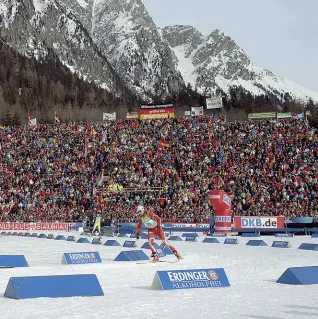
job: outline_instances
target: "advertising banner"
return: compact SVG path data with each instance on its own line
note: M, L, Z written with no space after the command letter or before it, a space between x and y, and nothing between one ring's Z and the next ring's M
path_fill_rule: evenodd
M191 115L194 116L202 116L204 115L203 106L199 107L191 107Z
M197 269L181 270L161 271L157 271L154 277L152 285L152 289L171 290L185 289L202 288L212 288L229 287L230 285L226 274L223 268L217 268L213 269Z
M135 241L126 240L123 245L123 247L127 247L132 248L133 247L137 247L137 245Z
M206 101L206 105L207 109L211 109L222 108L222 98L207 98Z
M128 112L126 116L126 119L138 119L139 117L139 116L138 112Z
M197 226L197 224L195 223L176 223L172 224L172 227L175 228L196 228Z
M276 113L274 112L271 112L267 113L252 113L248 114L248 119L275 119L276 117Z
M5 222L0 222L0 230L19 230L23 231L36 230L47 231L45 230L54 231L66 231L70 228L76 228L76 223L65 223L61 222L53 223L43 223L39 222L35 223L25 223Z
M204 223L173 223L172 226L172 228L209 228L210 226L210 224Z
M140 105L140 108L143 109L154 109L169 108L173 108L173 104L165 104L161 105Z
M287 241L273 241L272 246L270 247L281 248L289 248L290 246L289 242Z
M226 233L230 233L232 229L232 221L231 199L229 196L226 192L219 190L211 190L209 194L210 205L214 207L215 213L215 232Z
M283 113L277 113L277 119L291 118L292 117L292 113L290 112L285 112Z
M115 121L116 119L116 112L112 112L114 113L103 113L103 121L107 120L111 121Z
M292 233L275 233L275 237L294 237L294 234Z
M226 238L224 242L224 244L238 244L238 239L234 238Z
M74 253L64 253L63 256L62 260L62 264L82 264L97 263L101 263L102 261L98 252L78 252Z
M145 109L141 109L140 112L140 119L149 119L168 118L174 118L174 108L172 107L170 108L161 108Z
M285 217L283 216L274 217L274 216L253 217L235 216L234 219L234 226L236 229L259 228L277 229L284 228L284 223Z

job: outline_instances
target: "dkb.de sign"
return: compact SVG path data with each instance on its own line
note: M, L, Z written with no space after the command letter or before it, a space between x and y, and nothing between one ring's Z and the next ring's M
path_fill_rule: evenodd
M234 226L236 229L249 228L269 228L273 229L284 228L284 221L285 217L284 216L272 217L251 217L237 216L239 217L234 217Z

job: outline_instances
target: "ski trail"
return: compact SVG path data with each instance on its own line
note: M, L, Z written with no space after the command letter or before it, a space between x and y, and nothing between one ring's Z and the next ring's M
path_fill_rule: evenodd
M95 43L94 38L95 24L96 20L95 18L95 14L96 2L99 0L93 0L92 11L92 19L91 30L90 34L91 32L91 37Z

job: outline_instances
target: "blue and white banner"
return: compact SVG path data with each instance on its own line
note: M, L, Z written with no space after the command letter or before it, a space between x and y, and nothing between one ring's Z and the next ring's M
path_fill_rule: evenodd
M275 233L275 237L294 237L294 234L292 233Z
M98 252L76 252L74 253L64 253L62 259L62 264L82 264L97 263L101 263L102 261Z
M238 239L234 238L226 238L224 242L224 244L238 244Z
M215 216L215 222L230 222L232 221L231 216Z
M287 241L273 241L272 246L270 247L281 248L289 248L290 246L289 242Z
M137 247L137 243L134 241L126 240L123 245L123 247L131 248L136 247Z
M213 237L227 237L227 233L214 233L209 236Z
M181 270L161 271L157 271L153 280L152 285L152 289L169 290L187 289L200 288L210 288L229 287L230 284L223 268L217 268L215 269L201 269Z

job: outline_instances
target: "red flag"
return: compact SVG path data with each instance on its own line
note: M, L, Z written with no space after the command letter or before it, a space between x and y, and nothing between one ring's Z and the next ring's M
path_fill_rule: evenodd
M159 146L166 147L170 147L169 143L167 143L167 141L163 138L161 138L159 144L161 145Z

